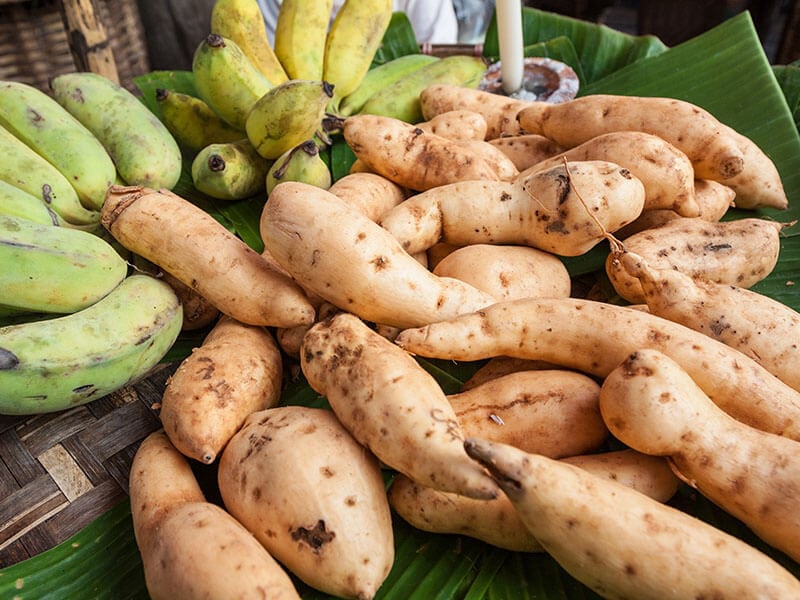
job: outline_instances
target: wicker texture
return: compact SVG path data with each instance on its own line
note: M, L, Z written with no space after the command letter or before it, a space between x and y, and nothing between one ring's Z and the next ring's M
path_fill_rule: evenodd
M110 47L113 64L109 66L118 73L118 81L130 90L134 91L133 78L150 70L143 29L135 0L98 0L68 3L70 8L92 10L94 14L84 14L77 21L84 25L90 25L96 21L100 27L94 38L70 27L66 15L75 13L64 10L64 3L53 0L0 0L0 80L11 80L27 83L45 91L49 91L49 80L60 74L84 70L102 71L91 68L90 60L93 52L106 52Z
M160 400L168 377L177 365L159 365L148 378L91 403L56 413L26 417L0 416L0 569L41 553L67 539L127 497L130 465L140 443L147 435L161 426L154 404Z

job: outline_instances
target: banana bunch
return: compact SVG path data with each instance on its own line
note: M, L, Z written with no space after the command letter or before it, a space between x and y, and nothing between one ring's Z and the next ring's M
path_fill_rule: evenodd
M170 349L183 325L182 306L172 288L161 280L145 275L128 275L128 264L111 244L98 235L78 229L36 223L28 218L0 215L0 414L14 415L43 413L61 410L99 398L145 375Z

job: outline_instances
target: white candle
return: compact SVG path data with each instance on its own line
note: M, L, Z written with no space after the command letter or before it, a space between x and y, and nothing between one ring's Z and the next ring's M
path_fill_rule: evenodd
M496 12L503 91L507 94L511 94L517 91L522 87L524 70L524 59L523 36L521 16L521 0L496 0Z

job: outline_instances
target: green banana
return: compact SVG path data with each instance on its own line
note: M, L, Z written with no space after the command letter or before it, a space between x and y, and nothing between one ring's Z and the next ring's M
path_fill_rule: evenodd
M61 220L57 213L33 195L0 179L0 215L5 215L23 218L33 222L45 225L61 225Z
M81 230L40 224L12 216L0 216L0 304L20 310L49 313L74 313L96 302L119 284L127 274L127 264L111 245L96 235Z
M117 170L122 179L130 185L143 185L155 188L173 188L179 179L182 165L182 155L176 140L160 120L131 92L102 75L89 72L75 72L56 76L51 82L51 88L57 101L97 137L113 159Z
M18 82L2 81L0 85L0 124L53 165L71 183L83 205L89 209L100 210L108 187L113 184L116 168L110 156L99 140L81 123L49 95L30 85Z
M59 411L95 400L143 377L165 356L179 334L183 320L181 303L169 284L147 275L135 274L126 278L106 296L84 310L65 316L0 328L0 414L25 415Z
M76 191L65 177L52 165L4 127L0 126L0 179L13 186L21 189L34 196L59 215L62 220L72 225L90 225L99 223L100 212L87 209L82 205Z
M246 138L238 141L221 144L211 144L200 151L193 161L191 171L193 182L196 189L214 198L226 200L237 200L251 197L264 190L266 175L272 163L258 154Z
M313 2L298 0L282 0L276 21L274 45L274 50L284 69L290 79L323 80L325 42L332 14L333 0L320 0Z
M333 106L337 106L340 100L356 90L367 73L390 22L393 9L393 0L346 0L337 14L326 37L322 79L334 86Z
M276 85L289 79L269 41L262 12L256 0L216 0L213 6L210 19L211 31L235 42L271 84Z
M223 143L235 141L244 137L244 133L230 125L219 117L202 99L184 93L158 88L156 92L156 99L160 106L162 121L181 146L194 153L213 143Z
M274 86L261 73L235 42L215 33L211 33L198 46L193 57L192 69L198 94L222 119L235 128L244 131L246 118L253 105Z
M274 160L280 157L283 153L310 138L320 129L326 108L332 96L331 87L325 82L317 80L305 80L293 79L275 87L256 102L247 118L245 129L249 140L259 154L265 158Z
M412 124L421 122L423 118L419 98L420 92L430 85L442 83L474 88L478 86L486 68L484 60L480 57L465 55L454 55L445 57L419 69L373 94L360 109L359 113L393 117Z
M267 194L271 193L275 186L280 182L289 181L301 182L325 189L329 188L332 183L332 177L330 169L320 155L319 146L312 140L307 140L284 153L279 159L275 161L267 174L266 183Z
M437 57L425 54L411 54L398 57L368 71L357 88L350 94L342 99L338 108L338 113L343 116L349 116L358 112L371 96L388 86L423 67L441 60Z

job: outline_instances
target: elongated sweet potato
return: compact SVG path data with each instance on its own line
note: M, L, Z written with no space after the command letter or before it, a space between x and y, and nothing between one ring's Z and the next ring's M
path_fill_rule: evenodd
M340 308L372 322L401 327L427 323L488 305L494 302L494 298L472 286L458 280L437 277L401 248L396 239L386 230L330 192L303 183L285 182L275 187L261 214L260 229L265 246L277 261L301 286Z
M659 502L631 488L599 477L573 465L525 452L511 446L471 438L465 441L467 452L490 471L516 508L522 520L549 554L572 576L606 598L635 598L641 600L683 600L687 598L775 598L794 597L800 595L800 582L780 564L745 542L677 509Z
M659 351L645 349L631 354L607 376L603 384L600 402L603 417L611 430L622 442L644 453L668 457L681 478L715 503L745 523L759 536L797 561L800 557L800 442L750 427L734 419L719 409L676 362Z
M581 299L533 299L498 303L474 313L457 318L402 331L394 341L408 351L423 356L459 360L476 360L501 355L549 361L603 378L635 350L647 348L660 350L678 362L719 407L738 420L763 430L800 440L800 393L781 381L745 354L692 329L634 308Z

